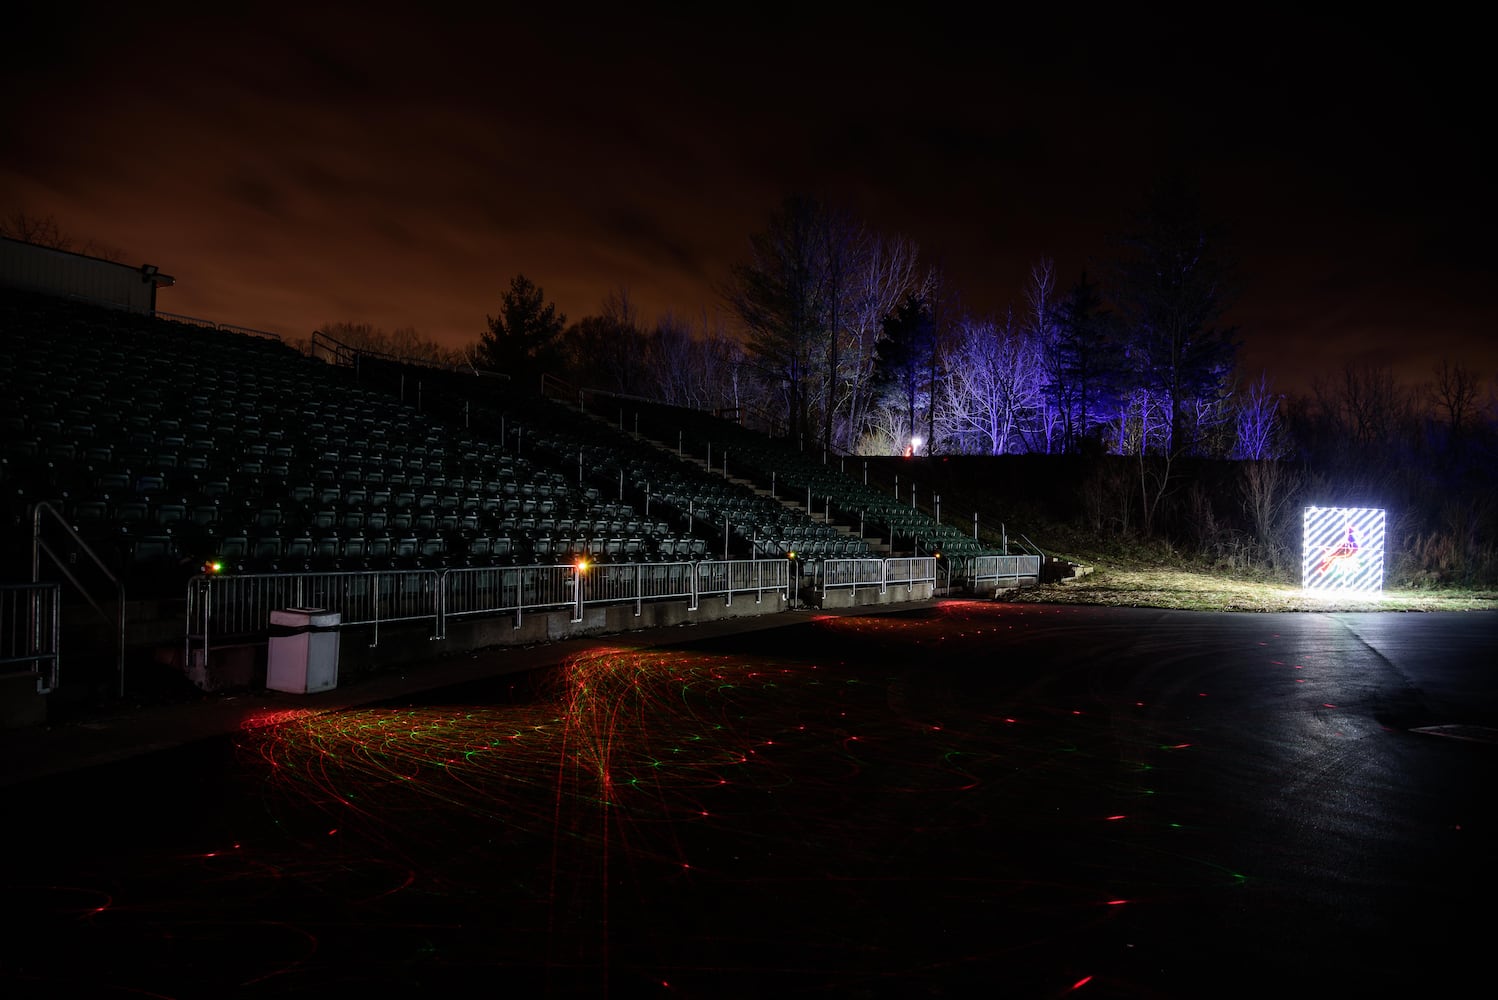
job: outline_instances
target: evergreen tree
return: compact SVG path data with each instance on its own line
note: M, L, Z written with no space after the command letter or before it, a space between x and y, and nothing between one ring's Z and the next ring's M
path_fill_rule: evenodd
M907 443L917 434L917 398L923 387L929 391L930 358L934 349L936 334L935 322L928 302L920 295L910 293L884 325L884 337L878 345L878 382L890 395L897 395L904 405L907 417L902 444Z
M1124 239L1114 292L1125 326L1131 366L1140 386L1163 403L1169 426L1169 450L1180 455L1193 449L1195 430L1189 415L1198 403L1220 398L1230 386L1238 345L1236 327L1219 325L1226 306L1229 265L1219 257L1219 233L1202 219L1198 193L1183 179L1171 176L1157 185L1133 234Z
M748 348L756 363L757 373L766 386L782 391L786 415L786 429L790 439L800 441L818 429L812 422L811 403L817 397L818 377L826 372L828 321L822 260L824 255L826 212L813 198L792 195L772 214L766 229L751 236L751 261L733 267L731 284L724 295L729 306L748 331Z
M543 290L521 273L512 278L510 288L503 294L499 316L487 317L488 328L481 336L479 351L487 366L509 375L519 386L539 392L539 376L560 364L559 339L566 326L566 316L558 312L555 305L545 301Z
M1082 451L1095 423L1111 409L1119 373L1125 363L1115 318L1105 307L1100 287L1089 279L1085 270L1060 302L1057 320L1058 329L1053 370L1053 391L1063 411L1063 452L1074 453Z

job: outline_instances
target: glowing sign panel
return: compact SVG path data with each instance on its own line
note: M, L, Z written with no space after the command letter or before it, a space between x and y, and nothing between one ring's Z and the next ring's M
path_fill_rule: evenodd
M1380 508L1305 508L1303 522L1303 587L1312 590L1375 592L1382 590L1385 541L1385 511Z

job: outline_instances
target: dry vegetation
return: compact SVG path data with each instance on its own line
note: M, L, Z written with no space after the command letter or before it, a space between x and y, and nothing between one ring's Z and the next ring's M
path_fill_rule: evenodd
M1461 591L1443 592L1411 591L1387 591L1376 596L1318 595L1287 584L1231 578L1205 571L1160 568L1082 567L1075 578L1014 591L1005 596L1012 601L1031 603L1057 603L1164 608L1170 609L1266 612L1309 611L1457 611L1498 609L1498 593Z

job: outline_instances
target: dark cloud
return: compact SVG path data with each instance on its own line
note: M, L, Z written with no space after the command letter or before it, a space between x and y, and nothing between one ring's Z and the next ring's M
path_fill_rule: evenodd
M1232 317L1245 334L1245 364L1277 368L1286 384L1344 360L1375 355L1416 373L1438 352L1465 352L1475 366L1498 371L1497 322L1484 285L1493 268L1493 158L1487 147L1479 31L1316 15L1200 20L1120 9L1070 12L1004 11L986 32L965 12L861 11L569 8L472 14L463 8L311 5L281 14L214 12L170 1L144 12L124 5L28 6L18 15L3 74L11 100L0 111L0 210L50 214L79 236L117 246L179 277L162 299L167 309L299 336L321 323L349 320L416 329L453 344L475 339L513 273L525 272L574 320L596 311L608 293L625 286L645 318L716 311L717 286L784 195L808 190L861 215L873 228L912 239L951 275L970 307L988 313L1018 302L1032 264L1050 256L1064 285L1086 268L1095 275L1154 175L1176 163L1199 174L1208 212L1225 223L1242 278Z

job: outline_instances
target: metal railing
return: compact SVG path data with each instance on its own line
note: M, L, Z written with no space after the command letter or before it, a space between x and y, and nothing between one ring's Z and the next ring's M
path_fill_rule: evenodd
M374 625L372 645L377 645L380 624L432 618L435 630L432 638L441 638L441 581L439 571L431 570L384 571L194 576L187 584L184 665L192 665L194 646L202 651L205 666L214 640L252 641L269 631L271 611L292 608L314 608L340 614L340 625Z
M856 594L858 587L877 587L881 595L887 593L890 586L904 586L909 590L920 584L935 584L937 579L937 558L928 557L897 557L882 559L827 559L816 565L817 584L825 597L829 590L847 589Z
M1039 581L1041 557L1037 555L984 555L971 557L967 574L967 584L975 590L986 584L992 584L996 590L1003 581L1011 581L1015 587L1026 581L1035 583Z
M690 611L699 608L698 564L687 562L658 563L594 564L586 570L583 591L583 604L634 603L636 617L642 615L644 602L666 599L688 599Z
M885 585L885 560L865 558L839 558L825 560L817 565L816 571L820 578L820 589L825 596L829 590L848 589L855 594L859 588L876 588L883 594Z
M903 585L910 589L916 585L929 583L934 586L937 580L937 558L930 556L923 557L895 557L884 560L885 570L884 587Z
M514 613L516 629L521 627L524 612L577 607L576 580L578 569L571 565L532 566L464 568L441 570L441 605L437 610L437 638L445 638L447 618ZM574 621L581 617L574 611Z
M374 625L371 646L378 645L381 624L431 620L433 640L445 639L448 619L513 613L517 630L527 612L568 609L573 623L582 621L585 606L633 603L638 616L645 601L688 600L688 610L698 610L701 595L721 595L730 606L735 595L754 595L757 604L768 594L787 594L791 574L788 559L521 566L424 570L194 576L187 584L184 664L193 664L196 651L206 666L214 645L259 641L269 632L271 611L292 608L312 608L340 614L340 626Z
M0 671L6 674L31 673L36 676L37 693L46 694L56 688L59 676L60 603L61 597L60 583L33 583L29 584L0 584Z
M104 621L112 626L118 694L123 696L125 692L125 587L104 561L83 539L51 504L41 501L32 507L32 583L40 584L44 555L49 569L60 574ZM74 548L64 553L43 535L46 527L61 529L65 539ZM109 601L99 592L106 588L114 599L114 615L110 614L103 606ZM86 582L82 576L88 565L92 565L95 575L103 578ZM75 559L77 555L87 556L87 561Z
M284 342L284 337L278 333L249 327L220 323L206 319L158 310L145 310L146 315L172 322L225 332Z
M734 594L754 592L756 596L756 603L761 603L766 592L787 593L790 583L790 561L782 558L768 560L758 559L718 561L705 561L696 564L697 596L724 595L726 605L731 606Z

